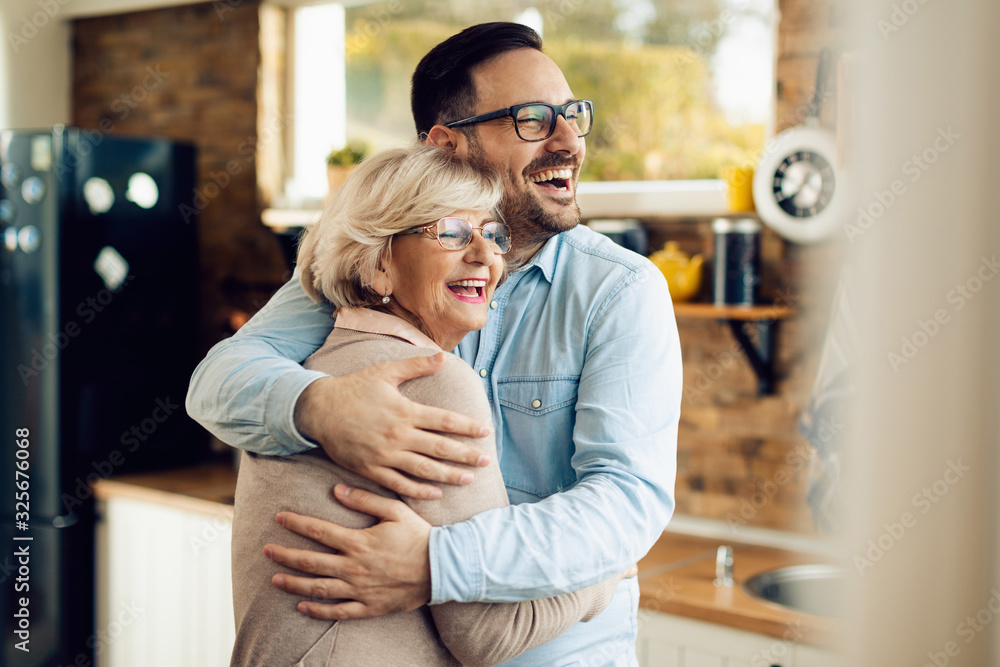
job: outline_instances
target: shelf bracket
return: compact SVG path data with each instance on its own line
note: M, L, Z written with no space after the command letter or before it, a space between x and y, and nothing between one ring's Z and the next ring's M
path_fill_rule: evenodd
M758 394L763 395L774 395L775 389L776 337L779 320L774 319L746 320L726 319L736 340L742 348L758 379ZM745 326L752 321L756 326L756 343L746 331Z

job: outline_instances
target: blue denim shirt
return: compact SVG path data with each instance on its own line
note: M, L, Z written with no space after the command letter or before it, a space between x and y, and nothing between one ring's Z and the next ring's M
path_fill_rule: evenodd
M673 512L677 430L681 395L681 356L676 326L665 279L648 261L582 226L551 238L531 262L513 273L494 295L486 328L470 334L456 350L482 377L493 410L500 464L512 506L482 513L465 522L431 529L432 603L537 599L575 590L613 576L637 562L658 538ZM316 376L295 364L317 349L330 330L329 311L314 306L296 284L289 284L233 338L216 346L195 372L188 398L188 411L222 440L257 453L288 454L312 446L296 432L292 419L295 399ZM539 665L634 664L638 586L634 578L623 581L607 610L589 623L579 624L554 641L525 654L510 664Z

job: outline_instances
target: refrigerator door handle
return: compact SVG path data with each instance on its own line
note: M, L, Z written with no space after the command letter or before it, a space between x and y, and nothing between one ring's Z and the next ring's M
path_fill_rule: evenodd
M54 517L46 516L39 517L33 515L31 522L33 526L40 525L44 527L53 527L58 529L71 527L80 522L79 516L72 512L65 515L59 515ZM8 515L2 515L0 521L7 523L12 522L13 517Z

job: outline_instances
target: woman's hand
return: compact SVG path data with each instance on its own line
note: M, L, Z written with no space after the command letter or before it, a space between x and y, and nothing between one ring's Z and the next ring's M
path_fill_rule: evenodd
M430 568L428 547L431 525L400 501L339 484L335 488L336 497L347 507L376 516L381 522L366 529L349 529L330 522L289 512L281 512L275 519L287 529L336 550L336 555L267 544L264 549L265 556L282 565L314 576L273 575L272 582L278 589L312 598L347 600L335 603L304 601L297 604L298 611L314 618L329 620L372 617L413 610L429 602L431 594Z
M402 473L427 480L458 485L472 484L473 474L440 461L446 461L481 467L489 464L489 458L473 447L466 446L433 431L477 438L487 435L489 427L458 413L412 402L399 394L398 387L403 381L436 373L445 363L444 353L431 356L421 356L376 365L345 376L323 378L312 383L301 394L296 404L294 416L296 428L307 438L319 444L331 459L343 467L380 484L401 495L423 499L441 498L441 488L413 480Z

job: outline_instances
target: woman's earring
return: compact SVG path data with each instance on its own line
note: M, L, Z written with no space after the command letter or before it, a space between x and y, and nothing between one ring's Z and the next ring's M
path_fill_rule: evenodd
M387 290L386 294L382 297L382 302L383 304L387 304L390 302L390 298Z

